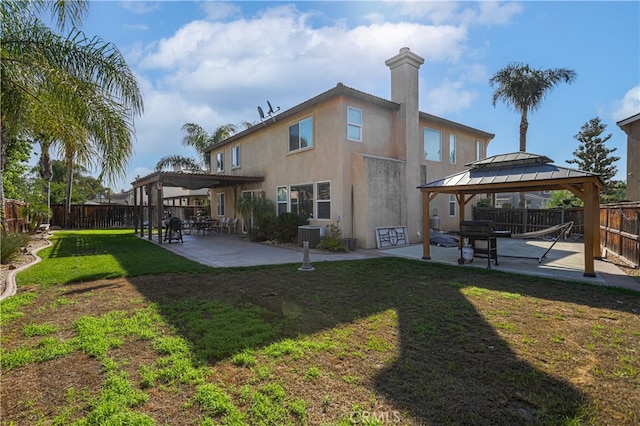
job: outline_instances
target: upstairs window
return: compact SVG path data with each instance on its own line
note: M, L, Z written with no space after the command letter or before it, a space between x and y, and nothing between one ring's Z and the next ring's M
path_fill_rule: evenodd
M478 161L484 158L483 153L483 145L482 141L478 140L476 142L476 161Z
M232 147L231 151L232 155L232 162L231 167L234 168L239 168L240 166L240 147L241 146L237 145Z
M424 131L424 159L432 161L440 162L442 161L441 146L441 132L433 129L425 128Z
M451 164L455 164L456 162L456 137L454 134L450 134L449 141L449 163Z
M362 142L362 110L355 108L351 107L347 107L347 134L348 140Z
M290 126L289 127L289 152L290 152L313 147L313 121L311 117L309 117Z
M224 153L221 152L216 154L216 162L217 172L223 172L224 170Z
M449 197L449 216L456 216L456 203L457 205L456 195L454 194L450 194Z

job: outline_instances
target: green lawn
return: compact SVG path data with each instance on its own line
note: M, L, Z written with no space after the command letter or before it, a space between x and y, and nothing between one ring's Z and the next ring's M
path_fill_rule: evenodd
M211 269L208 267L173 254L149 241L136 237L132 230L92 231L57 231L49 238L52 243L51 247L42 250L37 254L44 260L18 275L17 284L32 283L43 285L62 284L110 278L127 277L175 272L202 273Z
M314 272L298 272L299 264L244 268L208 268L177 256L126 231L55 232L52 247L40 252L44 261L19 274L18 294L1 302L2 425L287 425L400 424L404 425L595 424L635 425L640 423L640 293L398 258L316 263Z

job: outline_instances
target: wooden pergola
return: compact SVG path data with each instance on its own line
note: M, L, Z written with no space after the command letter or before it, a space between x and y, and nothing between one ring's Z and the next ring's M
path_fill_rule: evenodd
M439 194L454 194L458 202L461 222L465 220L465 207L477 194L492 194L504 192L529 192L545 190L568 190L584 201L584 276L595 278L594 259L601 257L600 248L599 215L599 192L603 182L598 174L556 166L549 157L523 152L519 152L489 157L466 165L468 169L453 175L419 186L422 193L422 209L423 259L430 260L429 204Z
M143 196L146 192L149 201L147 214L148 230L148 240L152 239L152 207L155 200L158 228L158 243L162 244L162 225L164 207L163 202L163 187L178 187L193 190L207 188L217 188L235 186L246 183L264 182L264 177L256 176L229 175L187 172L167 172L159 171L148 175L133 182L133 204L138 213L134 222L136 234L140 229L140 236L144 238L144 213Z

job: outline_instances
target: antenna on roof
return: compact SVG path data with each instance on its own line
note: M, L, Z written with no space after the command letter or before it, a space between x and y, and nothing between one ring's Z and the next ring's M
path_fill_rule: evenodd
M278 112L280 109L279 105L275 111L274 110L270 102L267 99L267 103L269 108L268 115L271 116L276 112Z
M257 107L261 121L264 122L265 118L267 117L272 119L274 122L275 120L274 114L280 110L279 106L274 110L270 102L267 99L268 111L266 115L266 116L263 110L260 106Z

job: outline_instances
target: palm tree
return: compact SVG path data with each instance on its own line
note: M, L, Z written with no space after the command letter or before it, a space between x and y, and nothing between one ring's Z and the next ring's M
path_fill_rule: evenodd
M2 149L6 146L6 136L12 134L37 135L37 140L44 140L42 155L44 160L50 153L44 149L54 145L63 151L68 162L100 167L102 178L112 181L125 173L127 163L132 151L134 117L143 112L142 96L135 78L118 49L112 44L95 37L90 39L75 28L86 12L86 1L71 2L59 0L55 2L16 0L2 3L0 10L2 21L1 71L3 76L2 93ZM61 30L68 21L74 28L67 37L57 34L43 24L36 15L48 8L56 14ZM4 203L4 194L0 187L0 197ZM2 164L0 164L0 179L2 176Z
M185 123L181 129L187 133L183 138L181 145L194 148L201 158L196 159L179 155L169 155L160 159L156 165L156 170L159 171L169 168L197 171L209 170L211 164L209 154L205 151L209 146L219 142L233 135L237 130L237 126L233 124L227 124L217 127L212 134L208 134L204 128L197 124L193 123ZM244 123L244 125L249 127L252 125Z
M492 100L494 108L498 100L502 100L506 105L521 114L519 148L521 152L526 152L526 137L528 129L528 114L538 109L548 92L561 82L571 83L577 75L573 70L562 68L542 70L533 69L527 64L513 63L500 70L492 76L489 82L494 90ZM524 208L526 203L525 194L520 192L519 207Z
M528 65L517 63L512 63L495 73L489 81L494 90L492 100L494 108L498 100L502 100L506 105L521 114L520 129L520 140L519 151L526 151L526 136L528 129L528 114L538 109L547 94L560 82L572 83L577 75L573 70L562 68L542 70L533 69Z

